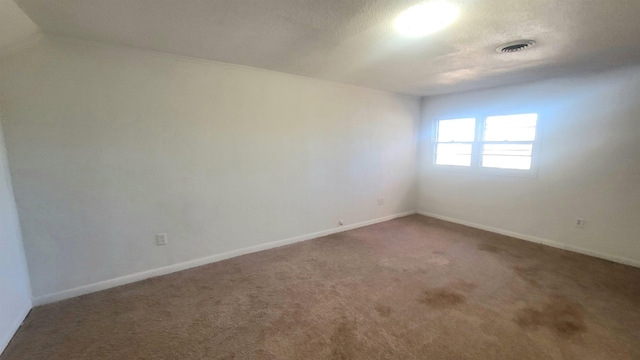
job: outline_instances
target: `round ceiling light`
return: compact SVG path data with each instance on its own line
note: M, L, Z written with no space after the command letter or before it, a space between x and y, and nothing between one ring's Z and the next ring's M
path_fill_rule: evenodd
M412 6L399 14L394 23L396 30L402 34L408 36L424 36L445 28L454 22L459 17L459 8L455 5L447 2L439 1L432 1Z

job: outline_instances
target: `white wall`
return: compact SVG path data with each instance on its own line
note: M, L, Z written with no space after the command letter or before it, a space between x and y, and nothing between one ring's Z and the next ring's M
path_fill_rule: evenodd
M419 99L290 75L109 46L51 38L3 60L0 81L9 158L35 298L57 299L48 295L94 283L196 259L333 228L341 218L347 225L415 210L416 145L420 103ZM155 233L167 232L169 246L155 247ZM377 204L379 196L386 199L384 207Z
M14 197L7 165L3 132L0 124L0 354L4 350L13 335L31 308L31 292L17 215Z
M581 78L561 79L520 86L493 89L424 99L420 134L419 167L419 211L490 229L511 232L528 239L545 241L555 245L640 266L640 66ZM537 176L533 178L483 175L439 170L431 164L432 154L429 140L432 121L438 119L473 116L480 114L507 114L522 112L539 112L539 166ZM585 229L579 229L574 227L576 217L585 218Z
M0 0L0 55L8 51L10 47L16 45L33 36L40 31L37 25L17 6L13 0Z

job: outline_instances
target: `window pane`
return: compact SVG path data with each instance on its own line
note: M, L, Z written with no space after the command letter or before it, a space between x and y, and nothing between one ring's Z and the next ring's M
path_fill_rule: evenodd
M436 164L441 165L470 166L471 164L471 156L472 144L457 144L438 144L436 148Z
M512 156L531 156L532 152L533 144L484 144L483 147L483 155L489 155Z
M466 119L440 120L438 123L437 142L473 142L475 139L475 118L464 118Z
M487 117L485 124L484 139L486 141L534 141L537 122L537 114L517 114L519 115L495 116Z
M509 169L529 170L531 166L531 158L533 146L532 144L483 144L482 161L482 167Z
M529 170L531 167L531 157L527 156L509 156L487 155L482 156L482 166L489 168L514 169L521 170Z

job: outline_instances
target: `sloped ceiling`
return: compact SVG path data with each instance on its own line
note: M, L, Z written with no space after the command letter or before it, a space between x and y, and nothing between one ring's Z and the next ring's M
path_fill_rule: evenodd
M0 0L0 49L5 49L16 44L21 42L39 32L38 28L20 8L11 0Z
M420 38L406 38L394 31L392 23L396 15L417 1L360 0L16 0L18 4L33 21L47 33L105 42L343 82L389 91L423 96L524 82L555 76L600 70L640 62L640 0L449 0L462 8L461 16L451 27L433 35ZM494 49L502 43L522 38L536 40L539 45L523 53L499 54Z

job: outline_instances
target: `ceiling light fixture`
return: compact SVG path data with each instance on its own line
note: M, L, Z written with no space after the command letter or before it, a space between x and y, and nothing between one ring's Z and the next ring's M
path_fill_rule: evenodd
M455 5L447 2L439 1L432 1L412 6L399 14L394 23L395 29L402 34L408 36L424 36L445 28L454 22L459 17L459 8Z

